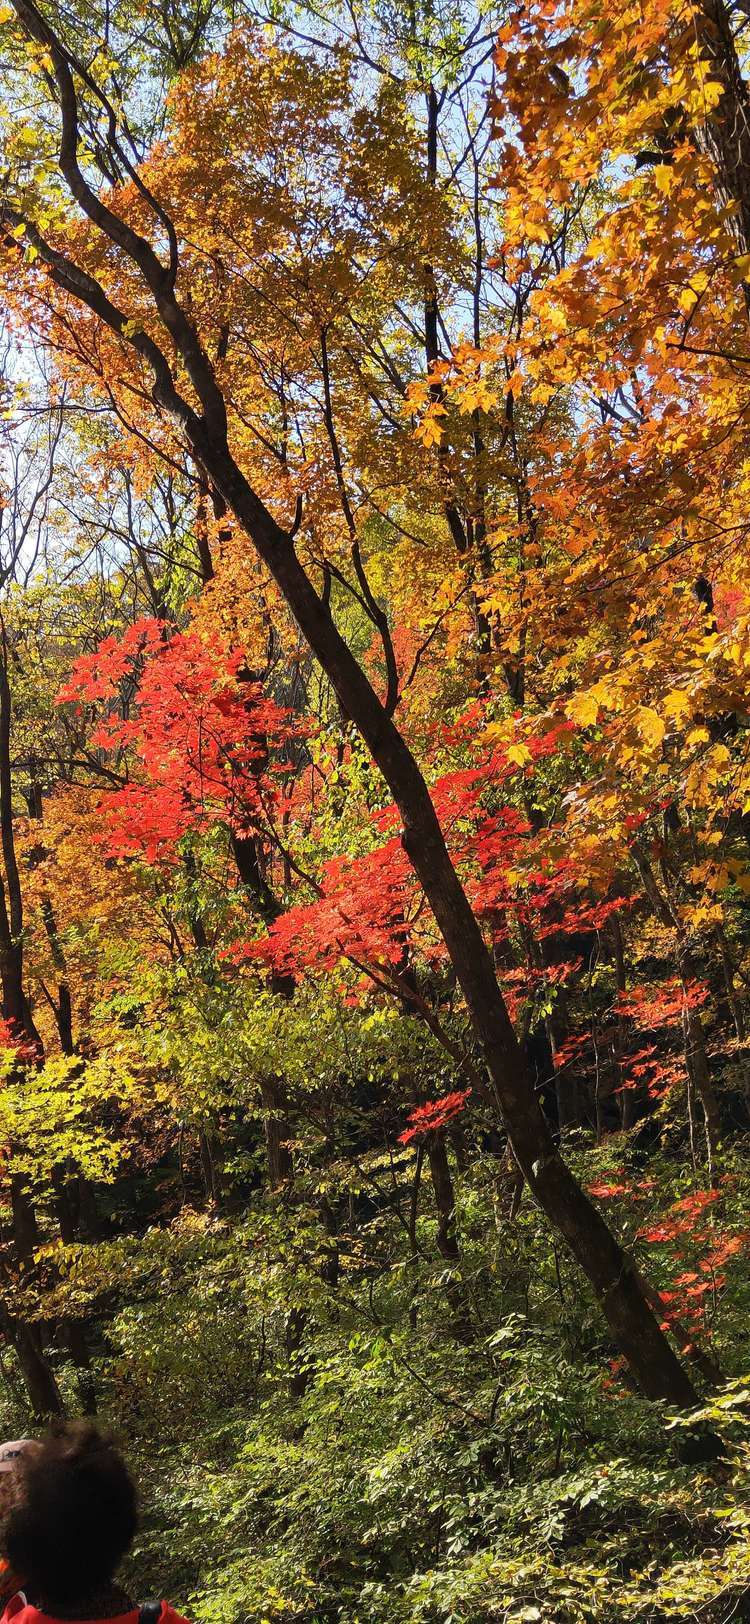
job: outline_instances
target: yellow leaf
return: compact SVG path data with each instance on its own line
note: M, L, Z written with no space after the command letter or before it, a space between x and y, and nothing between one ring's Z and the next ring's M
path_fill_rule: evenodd
M583 726L592 725L597 721L599 709L599 700L591 694L582 693L576 696L566 707L566 713L569 717Z
M463 414L479 409L487 412L497 403L498 397L496 392L490 389L481 378L470 383L458 398L459 408Z
M519 766L523 766L532 761L532 754L525 744L519 742L508 747L506 754L509 761Z
M690 696L685 690L675 689L669 692L666 697L664 703L664 708L666 713L671 716L681 716L690 709Z
M665 733L665 723L659 714L650 707L639 707L636 713L636 725L643 740L656 749L661 743Z
M425 416L415 431L416 437L420 439L425 446L429 448L439 444L442 438L443 429L439 419L438 413L445 415L445 407L433 407Z

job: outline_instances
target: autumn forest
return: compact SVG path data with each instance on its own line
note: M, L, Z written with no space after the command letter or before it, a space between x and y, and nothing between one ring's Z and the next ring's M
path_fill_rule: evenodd
M129 1575L135 1594L166 1594L197 1624L725 1624L750 1618L750 9L741 0L92 0L8 0L0 5L0 1409L4 1437L38 1432L50 1416L94 1415L120 1439L140 1485L143 1520Z

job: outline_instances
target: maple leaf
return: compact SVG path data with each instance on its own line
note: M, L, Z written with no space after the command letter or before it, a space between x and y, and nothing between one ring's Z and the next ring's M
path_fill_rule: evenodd
M588 1193L598 1199L611 1199L631 1193L630 1188L627 1184L617 1183L609 1183L602 1181L587 1186Z
M429 1102L416 1108L409 1116L408 1121L410 1126L398 1136L398 1143L407 1144L417 1137L433 1132L438 1132L463 1111L472 1089L461 1091L454 1091L435 1101Z

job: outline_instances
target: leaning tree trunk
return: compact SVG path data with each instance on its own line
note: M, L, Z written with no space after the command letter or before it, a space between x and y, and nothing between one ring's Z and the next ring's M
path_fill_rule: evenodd
M643 1390L650 1396L690 1406L695 1400L695 1389L663 1333L616 1238L565 1164L550 1133L495 977L493 965L478 923L449 856L431 797L414 757L337 628L327 605L316 593L295 552L292 538L276 523L255 494L229 452L191 413L187 426L194 449L270 571L330 681L342 707L365 741L393 796L403 821L403 844L432 909L460 983L487 1066L497 1104L521 1168L538 1203L565 1238L593 1288L603 1314Z

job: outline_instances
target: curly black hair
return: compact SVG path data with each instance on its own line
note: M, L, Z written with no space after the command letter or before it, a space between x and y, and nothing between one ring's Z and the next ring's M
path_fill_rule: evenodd
M22 1463L22 1492L19 1504L11 1511L5 1530L4 1547L11 1566L35 1601L40 1599L66 1608L109 1584L133 1540L137 1525L136 1491L131 1476L113 1440L88 1422L57 1423L36 1447L29 1450Z

